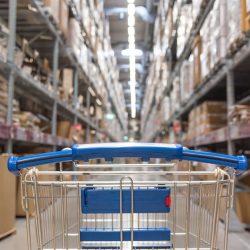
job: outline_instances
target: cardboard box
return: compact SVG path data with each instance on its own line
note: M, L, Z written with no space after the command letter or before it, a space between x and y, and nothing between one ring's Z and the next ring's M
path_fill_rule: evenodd
M70 127L69 135L69 139L73 140L76 143L83 143L84 136L85 132L81 125L82 124L75 124Z
M215 101L206 101L202 103L201 108L201 113L209 113L218 114L222 113L226 114L227 110L226 104L225 102Z
M12 233L16 230L15 227L15 220L16 198L16 177L8 171L7 166L8 155L6 154L2 154L4 155L0 155L0 238L2 238Z
M72 95L73 91L73 70L68 68L66 68L62 70L62 83L63 97L65 100L69 100L71 95Z
M201 59L202 45L202 41L200 36L197 36L195 39L193 46L193 72L194 88L198 86L201 82Z
M57 125L57 135L65 138L68 138L69 136L70 129L71 125L70 121L59 121Z
M250 192L236 192L235 195L235 207L236 213L238 217L241 222L246 224L250 224Z

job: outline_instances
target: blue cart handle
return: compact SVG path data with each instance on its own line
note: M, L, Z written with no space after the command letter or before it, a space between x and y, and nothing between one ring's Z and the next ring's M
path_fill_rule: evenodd
M45 164L72 161L79 161L77 160L87 161L91 159L103 158L108 161L112 161L115 158L120 157L141 158L145 161L147 161L151 158L160 158L170 160L183 160L194 161L226 166L242 170L246 170L248 166L248 162L246 156L233 156L221 154L200 151L190 150L180 145L176 144L139 143L104 143L102 144L85 144L79 145L77 144L70 148L59 151L29 156L19 157L11 156L8 161L8 170L16 174L19 174L20 170L24 168Z

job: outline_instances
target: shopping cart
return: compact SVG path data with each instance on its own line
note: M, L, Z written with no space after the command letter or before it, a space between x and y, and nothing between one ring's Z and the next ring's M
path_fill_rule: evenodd
M106 144L78 145L61 151L21 157L9 157L8 169L17 174L21 173L22 199L23 207L26 212L28 249L204 249L227 249L228 235L229 209L232 205L234 182L234 169L243 170L247 168L247 159L243 156L233 156L189 150L180 145L129 143L110 143ZM29 167L59 162L58 171L44 171ZM216 164L214 168L207 171L197 169L191 162L199 162ZM67 165L71 162L72 170L67 172L62 162ZM91 164L86 162L93 159L100 159ZM133 162L128 163L128 158L133 158ZM29 215L34 208L34 216Z

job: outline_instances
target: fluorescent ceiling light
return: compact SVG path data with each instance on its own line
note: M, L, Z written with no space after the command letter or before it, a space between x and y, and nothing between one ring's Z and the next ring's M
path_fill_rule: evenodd
M128 5L128 15L133 15L131 16L135 15L135 5L131 3L129 4Z
M136 95L135 88L135 84L130 83L132 84L130 84L131 100L131 117L134 118L136 117Z
M136 79L136 74L135 70L130 70L130 86L133 85L135 85Z
M134 49L133 45L132 44L131 49L125 49L121 51L121 54L124 56L130 56L141 57L143 55L143 51L139 49Z
M131 55L134 55L135 45L134 43L129 43L129 49L133 54Z
M135 18L132 14L132 16L128 16L128 26L132 27L135 26Z
M135 28L133 27L128 27L128 35L131 36L135 36Z
M128 38L128 42L131 43L135 43L135 36L129 36Z
M135 89L136 81L136 70L135 65L136 67L136 61L135 57L138 56L142 56L143 54L142 50L135 49L135 27L134 29L135 23L135 9L134 0L127 0L128 4L128 9L127 7L128 13L128 36L129 48L121 51L122 55L125 56L129 56L129 61L130 77L129 86L130 84L131 104L131 117L134 118L136 117L136 93Z
M132 85L136 86L138 83L134 81L133 82L129 81L128 80L128 85L131 86L131 85L134 86Z

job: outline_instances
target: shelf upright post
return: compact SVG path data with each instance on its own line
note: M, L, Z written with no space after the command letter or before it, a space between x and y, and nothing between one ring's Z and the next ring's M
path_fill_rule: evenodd
M12 126L13 106L14 89L15 81L15 74L14 70L15 56L16 33L16 18L17 0L9 0L9 11L8 15L9 33L8 43L7 54L7 61L11 66L11 68L8 81L8 102L6 122L8 126ZM8 138L6 146L6 149L7 153L12 153L12 139Z
M87 108L88 120L90 116L90 93L88 89L87 88L86 99L87 104ZM86 142L89 143L90 141L90 128L89 124L87 124L86 131Z
M227 146L228 154L232 155L235 154L235 145L232 139L231 138L231 127L229 117L229 112L231 108L235 103L235 97L234 78L234 72L232 66L232 62L229 58L229 60L227 60L226 68L227 66L227 83L226 87L227 101L227 121L228 129Z
M57 134L57 111L58 107L57 102L57 96L58 82L57 73L58 69L59 53L59 38L56 36L55 38L53 52L53 93L55 98L54 99L52 114L52 125L51 123L52 129L52 136L56 136ZM54 146L53 150L56 150L56 146Z
M78 90L79 83L78 78L78 70L77 66L74 70L74 80L73 78L74 82L74 123L76 124L78 120L77 117L77 106Z

